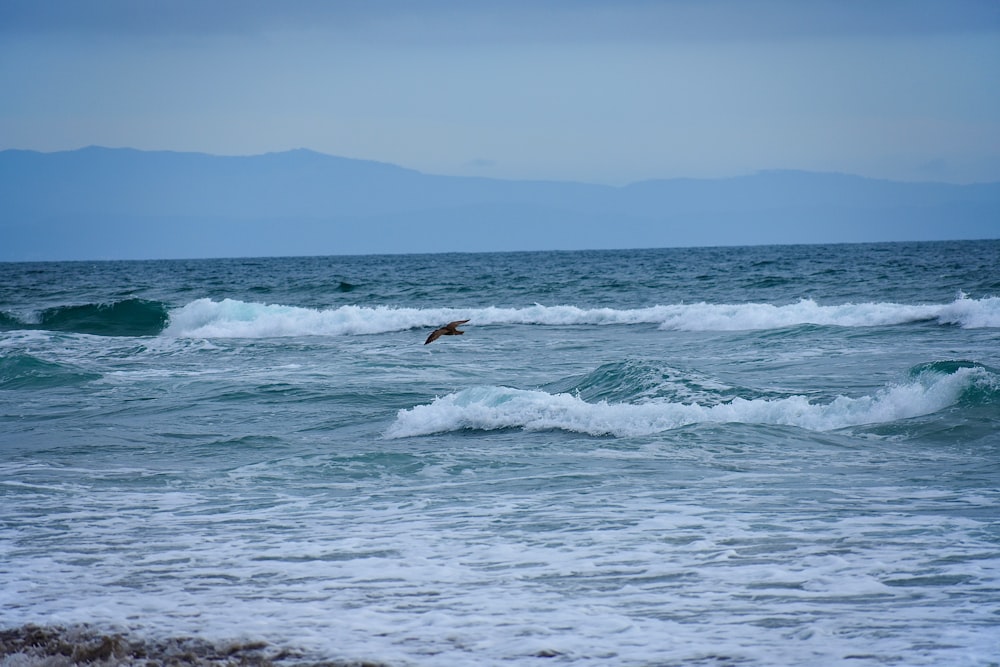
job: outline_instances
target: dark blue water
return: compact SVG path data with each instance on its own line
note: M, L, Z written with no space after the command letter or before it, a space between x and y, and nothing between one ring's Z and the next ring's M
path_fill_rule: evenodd
M975 242L456 255L0 264L0 625L90 623L139 635L261 639L327 659L372 659L400 665L517 664L621 665L989 665L1000 652L1000 326L1000 241ZM465 334L422 344L430 329L465 318Z

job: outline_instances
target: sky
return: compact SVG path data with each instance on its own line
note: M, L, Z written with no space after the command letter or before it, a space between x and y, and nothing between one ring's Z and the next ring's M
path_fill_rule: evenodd
M69 150L91 145L243 155L307 148L328 154L387 162L429 173L513 179L570 180L617 185L653 178L736 176L774 168L840 172L897 180L963 183L1000 181L1000 3L996 0L425 0L419 3L401 0L3 0L0 4L0 149Z

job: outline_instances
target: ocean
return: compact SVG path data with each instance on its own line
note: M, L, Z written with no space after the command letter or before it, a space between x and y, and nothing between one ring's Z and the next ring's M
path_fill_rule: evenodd
M997 665L1000 660L1000 241L559 252L0 264L0 627L88 625L137 637L261 641L318 661L377 661L388 665L573 666ZM462 318L464 333L423 344L430 330Z

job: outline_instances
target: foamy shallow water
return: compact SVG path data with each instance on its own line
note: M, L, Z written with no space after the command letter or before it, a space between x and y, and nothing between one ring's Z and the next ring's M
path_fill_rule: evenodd
M923 479L888 478L878 472L879 458L913 458L904 446L858 451L838 436L803 444L795 430L759 429L750 443L724 446L734 427L704 426L676 433L667 440L627 443L558 437L545 444L512 431L500 437L472 436L463 444L417 442L356 456L316 453L235 466L216 476L180 470L131 468L96 473L38 466L3 469L4 477L33 480L5 488L18 502L7 513L6 567L2 595L3 619L52 623L100 622L145 633L194 633L215 638L261 638L323 655L407 664L508 664L555 652L573 664L685 664L716 655L753 664L834 664L853 655L851 664L883 664L902 654L913 664L981 664L996 651L994 588L1000 577L1000 559L990 530L997 498L981 489L958 492L936 485L933 468L950 464L959 451L899 466L900 471ZM942 623L941 609L957 614L962 623Z

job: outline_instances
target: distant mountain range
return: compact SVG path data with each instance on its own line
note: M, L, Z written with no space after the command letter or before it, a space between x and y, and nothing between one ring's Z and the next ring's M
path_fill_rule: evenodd
M793 171L770 171L737 178L651 180L618 187L569 182L519 181L430 175L388 164L336 157L305 150L244 157L92 147L66 152L0 151L0 261L72 259L116 259L576 249L1000 238L1000 183L966 185L892 182L847 175Z

